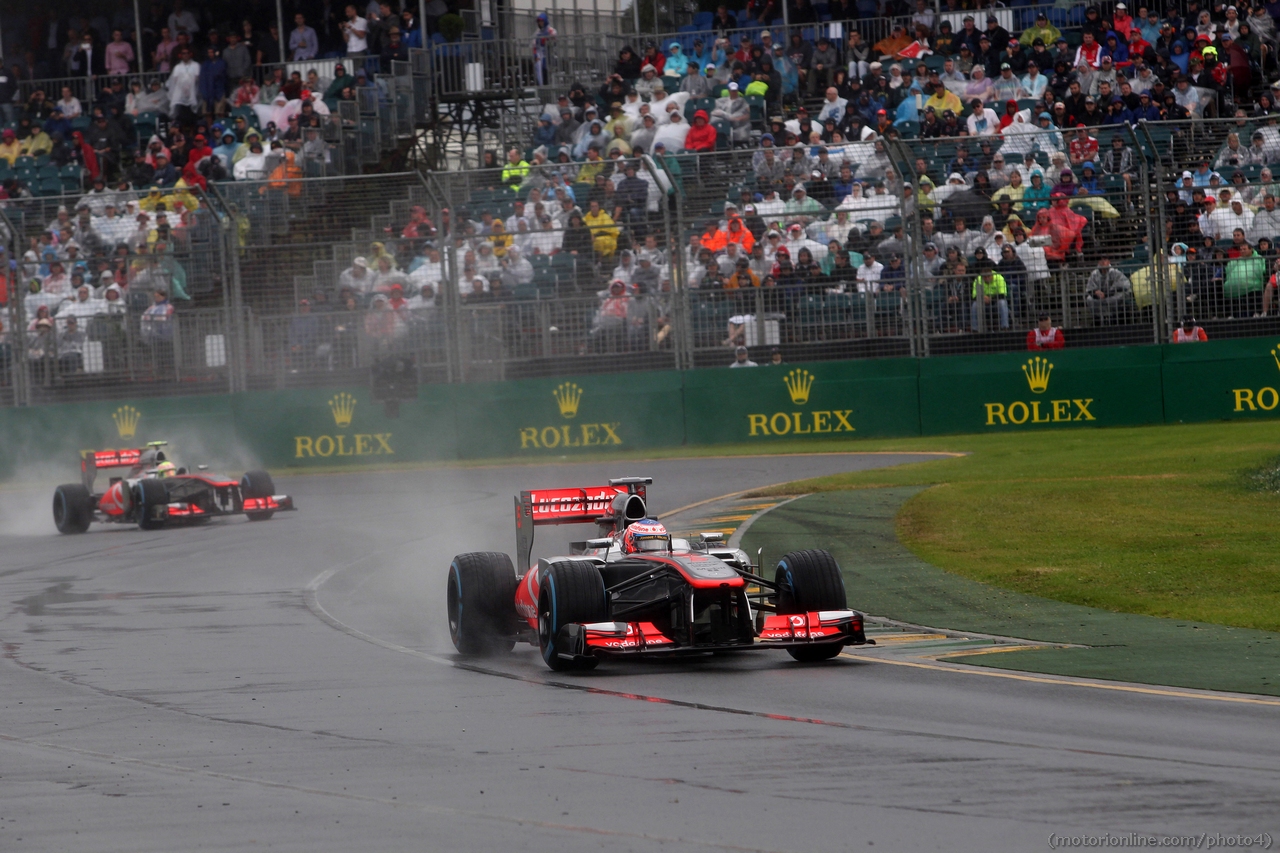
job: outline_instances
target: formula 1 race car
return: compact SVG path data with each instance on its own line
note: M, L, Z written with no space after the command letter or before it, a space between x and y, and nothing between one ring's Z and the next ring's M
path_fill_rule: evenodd
M202 522L214 517L243 514L251 521L266 521L278 511L295 510L291 496L276 494L273 480L266 471L250 471L238 480L210 473L201 465L195 473L174 465L162 449L168 442L154 440L141 449L81 451L81 483L58 485L53 500L53 517L58 531L65 534L86 532L92 521L136 524L145 531L173 524ZM128 468L126 476L110 476L106 492L94 492L94 485L98 470Z
M649 513L645 498L650 478L611 479L607 486L524 491L515 500L518 577L509 555L498 552L463 553L454 558L448 572L447 605L450 636L459 653L480 656L510 651L518 640L537 645L551 670L593 669L602 657L696 654L766 648L785 649L798 661L819 661L835 657L845 645L866 645L862 614L848 609L842 575L834 558L824 550L800 550L782 556L771 579L763 576L744 551L726 546L720 534L702 534L693 540L673 539ZM534 530L538 525L594 522L601 535L572 545L572 555L531 560Z

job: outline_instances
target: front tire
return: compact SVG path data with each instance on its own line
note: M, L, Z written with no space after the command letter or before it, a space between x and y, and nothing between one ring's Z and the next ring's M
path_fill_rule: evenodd
M273 480L269 473L261 470L247 472L242 478L240 486L242 499L269 497L275 494L275 489ZM255 522L268 520L274 516L274 510L246 513L249 520Z
M778 585L777 605L779 614L793 614L824 610L847 610L847 598L841 571L833 556L825 550L811 549L787 553L780 561L775 572L775 581ZM844 646L839 642L816 644L789 648L788 652L796 661L811 662L827 660L838 655Z
M515 644L512 628L517 581L513 565L508 555L500 552L477 552L457 555L449 566L447 600L449 633L455 647L462 655L485 656L510 652Z
M587 561L565 561L551 564L540 586L538 612L538 627L539 645L544 660L551 669L557 671L584 671L594 669L598 664L598 658L568 659L559 656L562 650L557 647L558 634L564 625L605 621L608 613L606 594L601 573L594 563Z
M65 484L57 487L53 500L53 513L56 529L63 534L77 534L87 532L93 517L93 497L89 490L81 484Z
M164 520L157 520L154 516L154 508L168 504L168 495L164 483L158 478L147 478L137 483L134 503L137 507L139 528L146 530L158 529L164 525Z

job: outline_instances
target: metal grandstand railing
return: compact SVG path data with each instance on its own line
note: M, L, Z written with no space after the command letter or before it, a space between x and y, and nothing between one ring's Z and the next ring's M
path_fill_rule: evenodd
M599 84L610 74L621 49L628 46L639 53L647 43L657 44L665 54L671 42L680 42L688 56L695 39L702 38L709 47L716 34L700 14L694 23L670 32L622 33L613 28L577 31L562 28L555 42L548 47L544 68L535 69L531 46L532 26L520 27L514 37L467 40L455 43L434 43L427 49L435 93L442 98L467 98L546 86L565 91L572 83ZM817 23L784 27L780 20L769 26L753 25L726 30L735 51L742 40L759 43L761 33L769 29L774 44L787 45L791 32L799 33L811 43L820 37L829 37L841 50L849 33L856 28L869 47L890 35L894 24L904 23L910 28L911 17L865 17L835 22L826 15ZM1063 6L1058 4L1036 5L939 14L936 21L949 20L958 33L966 14L995 14L1003 27L1015 33L1033 25L1038 14L1044 12L1059 29L1076 29L1084 19L1084 2Z

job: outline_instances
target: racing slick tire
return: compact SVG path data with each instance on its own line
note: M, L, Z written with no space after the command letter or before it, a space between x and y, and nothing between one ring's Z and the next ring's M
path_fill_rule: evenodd
M164 526L164 521L153 519L153 507L168 504L168 494L164 484L161 480L154 478L139 480L136 487L135 502L138 514L138 527L144 530L153 530Z
M825 550L811 549L787 553L779 562L776 570L775 581L778 585L777 608L779 614L803 613L820 610L847 610L846 592L841 572L835 558ZM822 643L813 645L788 648L789 654L798 661L811 662L826 660L837 656L843 647L841 643Z
M456 649L463 655L484 656L510 652L514 646L514 605L517 582L514 568L509 555L499 552L474 552L457 555L449 566L447 601L449 634Z
M538 628L539 646L544 660L551 669L557 671L577 670L582 671L594 669L599 662L595 657L568 659L560 657L561 650L556 646L559 633L564 625L606 621L608 614L606 594L602 576L595 564L588 561L564 561L551 564L540 587L538 609Z
M275 489L273 480L268 472L260 470L245 472L240 483L241 498L254 498L269 497L275 494ZM254 522L268 520L274 516L274 510L246 513L249 520Z
M68 535L87 532L93 517L94 504L92 494L83 484L65 484L57 487L53 500L53 514L56 528L61 533Z

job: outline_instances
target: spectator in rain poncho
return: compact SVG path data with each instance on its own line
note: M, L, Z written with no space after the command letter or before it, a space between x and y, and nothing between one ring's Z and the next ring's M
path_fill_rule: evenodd
M654 145L660 142L664 145L667 152L676 153L683 151L686 137L689 131L689 126L680 113L677 111L672 113L668 122L660 126L655 135Z
M574 158L580 160L585 159L587 149L594 146L602 153L606 150L611 140L609 134L605 132L603 123L599 119L591 121L586 130L574 147Z
M781 98L793 95L799 90L799 74L795 64L785 56L782 45L775 45L773 56L769 58L781 86ZM779 100L779 93L770 91L769 99L772 104ZM770 80L766 79L764 83L768 84Z
M1045 183L1043 171L1038 167L1031 170L1031 183L1023 190L1022 199L1022 208L1033 216L1037 210L1048 208L1052 189Z
M264 179L266 175L266 158L260 141L256 139L249 144L249 153L236 162L233 171L234 179L238 181L255 181Z
M1004 141L1000 148L1001 153L1012 162L1034 148L1036 140L1035 135L1039 129L1030 121L1031 113L1029 109L1016 111L1013 115L1011 123L1002 129L1002 134Z
M218 157L220 162L223 167L229 170L234 164L234 158L239 148L239 144L236 140L235 134L231 130L227 130L222 133L220 144L213 149L214 156Z
M300 99L290 100L282 93L276 96L270 104L254 104L252 108L258 117L260 126L265 127L269 124L273 124L278 128L284 128L288 126L289 119L301 112L302 103Z
M750 117L750 107L746 100L741 96L736 83L729 83L727 96L717 99L712 115L714 119L729 121L730 126L730 142L735 143L749 142L751 136Z
M106 313L106 306L104 300L94 296L92 287L88 284L81 283L76 289L74 299L63 303L59 309L57 317L60 326L65 324L66 317L78 317L80 329L87 329L89 320L101 313Z
M684 77L689 71L689 59L684 55L681 43L673 41L669 45L669 52L663 70L663 76L670 77Z

